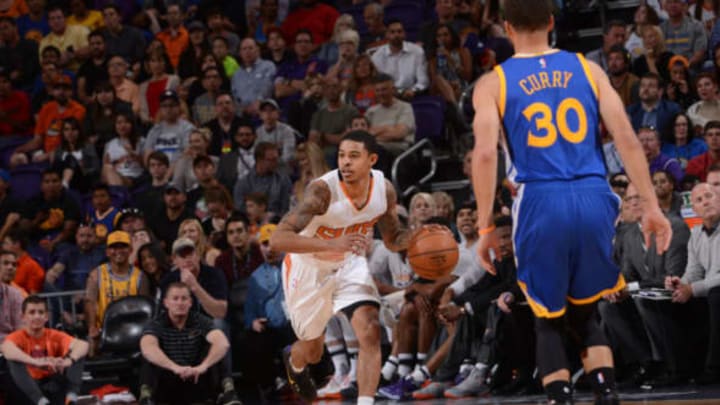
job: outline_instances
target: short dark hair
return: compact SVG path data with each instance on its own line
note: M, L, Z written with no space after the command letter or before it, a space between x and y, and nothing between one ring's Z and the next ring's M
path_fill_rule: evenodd
M461 210L464 210L468 209L472 211L476 211L477 210L477 206L475 203L471 202L465 202L458 207L455 214L457 216Z
M378 73L375 77L373 81L374 85L375 84L383 83L389 81L394 82L394 78L388 74L384 73Z
M219 98L222 96L226 96L230 97L231 100L234 104L235 100L235 99L232 93L226 90L220 90L216 96L214 100L214 102L217 102L218 98ZM220 72L219 68L218 70L217 68L218 72ZM210 68L206 69L207 70Z
M226 220L224 232L226 235L230 224L236 222L240 222L244 224L246 230L249 230L250 223L249 219L245 213L238 211L234 211L228 219Z
M659 169L652 173L651 177L652 177L656 174L661 173L665 175L665 176L671 184L673 189L675 189L677 182L677 181L673 175L667 170L663 169Z
M659 88L663 88L664 84L661 76L658 74L654 72L648 72L641 76L641 80L644 79L651 79L655 80Z
M16 257L17 259L17 255L16 253L9 250L2 249L1 251L0 249L0 257L7 255L12 255Z
M93 37L99 37L103 39L103 41L105 41L104 32L102 29L95 29L88 34L88 40Z
M206 67L202 72L203 79L207 74L208 72L215 71L220 77L221 75L221 73L219 67L215 66L208 66L210 67Z
M223 36L219 35L213 36L210 40L211 43L218 40L222 41L228 47L229 47L229 43L228 39Z
M170 163L168 158L166 154L160 151L153 151L148 157L148 165L150 161L151 160L155 160L169 167Z
M59 57L61 56L61 52L60 49L55 46L51 45L48 45L43 48L41 52L41 56L46 54L47 53L54 53Z
M256 162L259 160L264 158L266 152L270 150L278 150L278 146L276 144L269 142L261 142L256 145L254 152L254 157Z
M110 3L106 3L102 8L101 11L104 11L108 9L112 9L118 13L119 14L123 13L122 12L121 8L115 3L113 2L108 2Z
M92 194L93 196L96 191L104 191L108 193L109 196L110 192L110 187L106 184L101 182L97 182L92 188Z
M609 33L612 28L619 27L625 29L627 25L624 21L618 19L614 19L607 22L603 28L603 35L605 35Z
M379 146L375 137L368 132L363 130L354 130L344 135L340 140L340 144L345 141L352 141L362 143L370 154L378 154Z
M388 27L393 24L400 24L403 28L404 30L404 25L403 21L398 18L388 18L385 25Z
M713 163L708 169L707 172L708 174L712 172L720 172L720 162L715 162L717 163Z
M503 9L505 20L515 29L519 31L535 31L546 28L550 22L554 8L551 0L534 0L530 1L524 0L503 0Z
M22 230L18 228L13 228L4 236L9 239L14 243L19 243L21 250L26 250L29 244L29 237L27 233Z
M709 130L712 129L720 129L720 121L716 120L712 120L712 121L707 122L703 129L703 134Z
M58 178L62 179L62 173L59 168L54 167L50 167L45 169L42 171L42 176L43 180L47 175L54 175L58 176Z
M171 283L166 287L164 296L167 296L167 293L172 289L185 289L192 295L190 288L187 284L181 281L176 281Z
M268 206L268 197L266 193L262 192L250 192L244 196L244 200L247 201L251 201L256 204Z
M312 32L308 29L304 28L299 28L301 29L297 30L293 38L296 40L299 35L304 34L308 35L310 37L310 41L313 42L314 42L314 40Z
M620 54L623 58L625 65L629 67L631 63L631 56L630 54L625 47L621 44L616 44L618 45L614 45L609 49L608 53L608 57L611 54L616 53Z
M351 123L356 120L363 120L369 126L370 126L370 122L368 118L365 116L360 114L356 114L358 115L355 115L351 118L350 123Z
M59 3L55 3L49 5L46 10L46 15L49 15L51 12L56 11L61 11L63 14L63 16L66 16L66 11L64 7L60 4Z
M501 227L508 226L512 227L513 222L511 216L503 215L504 216L499 216L494 219L494 226L497 228Z
M42 304L45 308L46 312L48 308L47 301L43 298L35 294L31 295L30 295L24 299L21 305L21 310L24 314L26 310L29 305L34 304Z

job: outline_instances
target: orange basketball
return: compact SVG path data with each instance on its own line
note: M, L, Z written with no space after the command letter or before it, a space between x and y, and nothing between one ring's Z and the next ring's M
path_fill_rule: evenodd
M417 275L422 278L430 280L435 280L451 273L457 264L459 256L459 249L451 231L445 227L423 227L413 238L409 243L407 254L409 264Z

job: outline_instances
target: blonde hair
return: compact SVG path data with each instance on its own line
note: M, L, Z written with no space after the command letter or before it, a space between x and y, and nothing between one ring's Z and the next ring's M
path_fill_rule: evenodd
M195 128L197 129L193 129L190 133L190 136L195 133L200 134L204 141L209 145L211 141L212 134L210 130L207 128Z
M649 25L644 27L642 32L643 40L643 47L644 45L644 37L647 32L651 31L655 33L657 37L657 43L654 48L656 56L659 56L659 54L665 52L666 48L664 35L661 29L658 25Z
M425 200L430 207L431 211L431 216L435 215L437 207L433 198L431 194L424 192L419 192L414 195L411 199L409 205L409 221L412 226L422 225L421 224L413 223L417 220L414 216L414 209L415 203L419 200Z
M356 29L356 25L352 15L348 14L341 14L336 20L333 31L333 37L336 43L340 42L339 41L339 36L341 32L341 26L347 25L351 28L348 29Z
M178 228L178 237L183 234L183 229L187 226L191 226L195 228L198 233L198 239L195 243L197 252L199 256L204 263L205 259L205 256L210 247L201 224L196 218L190 218L183 221Z
M352 29L348 29L343 31L338 34L337 39L337 43L339 44L343 42L352 42L357 50L359 46L360 39L359 34L356 30Z
M299 159L299 155L303 153L305 154L309 163L309 170L300 170L300 178L294 183L294 194L298 202L302 200L306 186L312 180L321 176L329 171L323 151L316 143L308 141L297 145L295 155L297 162Z
M444 204L447 204L449 208L448 219L452 220L454 215L455 210L454 201L452 197L447 193L443 191L435 191L431 195L435 203L436 208L435 206L436 212L440 206Z

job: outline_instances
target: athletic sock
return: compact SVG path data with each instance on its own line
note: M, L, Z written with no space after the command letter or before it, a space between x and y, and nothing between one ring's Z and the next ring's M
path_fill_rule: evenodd
M409 375L412 370L411 366L412 364L413 358L412 354L408 353L400 353L398 356L399 361L398 376L403 377Z
M356 348L348 347L348 354L350 358L350 371L349 369L350 380L354 382L357 380L357 372L358 352L359 348L355 347Z
M386 361L382 368L381 373L384 379L388 381L392 379L392 377L397 370L399 361L397 356L390 355Z
M572 390L569 381L553 381L544 387L549 400L558 403L564 403L572 400Z
M416 356L416 365L424 365L427 359L427 353L417 353Z
M614 369L609 367L601 367L593 370L588 373L588 382L592 388L595 394L604 395L610 394L616 391L615 376Z
M346 353L342 346L336 347L328 347L329 353L331 357L335 370L334 376L339 377L346 375L349 367Z
M480 362L476 363L474 367L484 374L485 375L487 371L488 366L485 363Z
M357 400L357 405L373 405L374 403L374 398L370 396L359 396Z
M420 384L425 381L431 378L431 376L428 368L424 365L417 364L414 371L412 372L411 377L416 384Z

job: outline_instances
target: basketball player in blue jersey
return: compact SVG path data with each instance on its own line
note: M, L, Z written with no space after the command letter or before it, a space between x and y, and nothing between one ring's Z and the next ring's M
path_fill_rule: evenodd
M600 118L613 136L630 178L638 189L644 205L642 227L648 246L653 233L659 255L666 251L671 238L671 228L658 206L642 149L627 118L621 101L602 69L582 56L549 48L547 38L554 25L552 0L503 0L505 28L517 54L477 82L473 97L475 145L472 161L472 180L477 201L480 232L479 253L484 266L494 273L489 254L498 142L504 147L509 158L509 179L518 184L518 195L513 207L514 225L513 235L519 283L536 317L537 363L550 404L572 404L570 374L561 338L567 325L572 329L569 337L574 338L582 349L581 358L598 404L618 404L612 354L599 325L596 304L603 296L618 293L625 288L625 281L611 259L614 222L618 214L619 200L607 183L599 132Z

